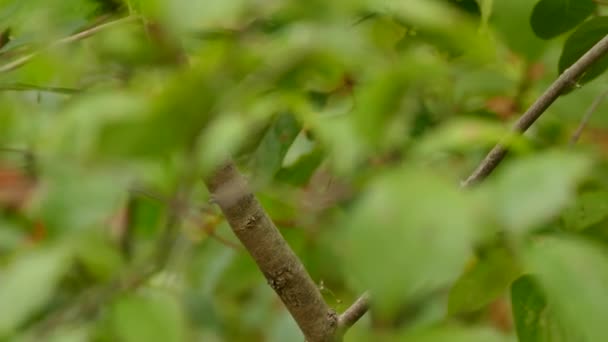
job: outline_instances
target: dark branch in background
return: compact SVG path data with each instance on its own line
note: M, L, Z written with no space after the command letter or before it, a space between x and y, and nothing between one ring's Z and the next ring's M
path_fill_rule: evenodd
M34 337L40 340L44 340L57 327L70 322L75 322L93 316L105 305L118 296L126 292L137 288L144 284L155 274L159 271L158 267L152 263L147 263L142 265L137 265L117 278L109 284L88 289L68 304L55 310L43 320L31 327Z
M88 29L55 41L40 50L30 53L4 65L0 66L0 73L9 72L22 66L41 53L47 50L58 46L67 44L84 39L106 29L119 25L142 19L140 18L142 17L134 15L135 16L130 16L97 25Z
M154 275L163 269L169 260L178 237L173 232L178 230L182 222L181 212L179 207L169 207L168 217L165 223L165 235L160 239L156 249L151 257L145 259L142 263L137 263L108 283L88 289L65 305L54 310L43 320L35 324L31 329L38 339L42 340L57 327L67 323L89 318L95 315L108 303L118 296L128 291L133 290L143 285ZM190 187L182 186L176 193L175 198L183 198L187 196L187 191ZM168 237L174 239L168 241Z
M576 62L561 74L558 78L534 103L519 119L512 128L512 132L519 133L525 132L565 90L576 85L576 82L583 73L595 62L608 52L608 35L607 35L597 43ZM476 184L488 176L498 165L503 159L508 151L502 141L492 149L480 164L474 171L462 184L463 188Z
M569 143L572 147L579 139L591 116L597 109L606 96L608 96L608 91L605 91L598 95L595 99L584 115L577 129L572 135Z
M309 342L326 341L333 341L336 337L338 322L337 314L330 308L324 300L319 289L314 282L299 259L292 250L249 188L245 179L239 172L233 162L227 162L206 179L206 183L215 201L220 207L232 229L252 257L270 285L280 298L298 325Z
M177 187L171 196L164 196L167 202L167 217L164 223L164 228L151 255L140 262L137 262L108 283L86 290L75 299L54 310L43 320L35 324L31 329L39 340L44 340L45 335L49 334L54 328L63 324L93 317L106 305L121 294L135 289L147 283L150 278L167 267L174 253L178 251L179 234L187 213L188 202L194 183L199 179L190 173L194 168L190 165L185 165L185 171ZM129 231L133 227L126 227ZM134 191L129 193L134 196ZM194 160L192 157L187 160Z
M338 323L340 331L345 331L352 326L368 311L370 303L370 294L367 292L365 292L343 313L339 316Z

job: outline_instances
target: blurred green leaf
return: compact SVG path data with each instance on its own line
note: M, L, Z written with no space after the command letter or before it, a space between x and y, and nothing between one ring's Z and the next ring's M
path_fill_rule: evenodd
M197 150L201 167L204 173L210 172L235 152L246 138L249 121L245 118L234 115L222 115L211 122L199 139Z
M8 44L0 48L3 66L40 49L45 51L13 71L1 73L3 85L32 85L0 90L0 217L0 266L9 274L29 274L12 281L0 273L0 340L37 340L34 329L61 309L100 287L129 268L121 254L128 240L132 262L155 252L160 231L172 209L176 188L188 191L184 205L184 234L169 264L174 265L146 282L86 308L85 316L58 322L43 340L186 341L295 340L303 336L215 206L200 179L227 158L232 158L251 182L260 201L314 279L329 305L342 312L361 291L370 289L374 297L373 309L345 338L354 340L491 341L513 340L513 336L486 328L497 324L495 306L480 310L502 293L519 271L519 261L537 278L538 288L521 290L546 294L546 307L532 314L531 326L540 326L542 338L564 341L599 340L604 303L604 247L583 243L574 248L528 246L542 232L567 236L583 230L586 237L605 242L604 175L580 184L585 190L578 198L574 193L592 158L600 165L606 158L603 116L595 116L579 146L600 151L587 157L569 154L533 152L563 140L580 113L602 88L597 83L559 101L534 135L508 140L513 156L504 160L496 175L473 191L459 189L457 182L505 132L505 120L532 101L554 76L544 69L559 60L559 41L548 42L535 36L529 20L553 11L532 12L559 0L458 0L358 1L144 0L0 0L0 32L12 32ZM24 163L14 150L28 151L35 162L27 169L36 181L20 194L23 203L9 203L16 180L3 168ZM137 19L46 50L56 40L127 14ZM56 240L75 263L68 271L41 256L32 266L30 253L44 255ZM551 17L549 33L562 32L583 19L581 12L562 12ZM505 249L483 248L506 230ZM127 240L111 241L126 226L130 228ZM514 287L514 313L519 300L531 302ZM45 92L65 88L78 89L68 95ZM443 325L457 318L466 320L466 325ZM474 249L478 251L479 262L468 266ZM588 5L590 0L581 0L572 6ZM4 304L14 296L18 306ZM586 45L587 35L574 43ZM27 273L44 266L42 274ZM539 228L531 237L521 234Z
M543 53L547 46L546 42L537 37L532 30L529 21L535 2L528 0L512 0L506 1L503 0L499 1L494 1L493 15L490 21L511 50L529 60L534 61Z
M450 121L439 127L417 141L414 150L415 155L426 159L434 155L448 151L456 151L474 148L481 146L492 146L502 137L508 132L504 127L488 121L475 121L469 120ZM515 136L513 146L515 150L522 145Z
M524 275L515 281L511 287L511 299L513 316L519 341L524 342L562 341L566 341L559 328L551 309L548 306L545 296L531 275Z
M97 279L101 281L109 280L124 264L122 258L118 249L108 241L102 237L95 234L85 234L77 239L74 243L75 255L76 260L81 262L87 271Z
M556 314L563 331L567 333L568 341L577 340L595 341L604 339L606 329L602 317L608 316L608 297L605 292L605 288L608 283L608 256L603 247L587 241L563 238L551 238L547 237L530 247L525 262L545 294L547 301ZM574 294L576 301L572 298Z
M476 0L480 9L481 14L482 18L482 27L486 27L492 14L494 0Z
M301 333L299 330L292 317L291 318L288 314L284 314L279 316L270 328L267 341L272 342L293 341L301 338Z
M594 12L597 6L593 0L540 0L534 7L530 20L532 28L537 36L544 39L550 39L568 31L572 29L582 22Z
M38 310L45 305L52 296L56 286L69 265L69 253L64 249L58 247L53 249L42 249L21 255L0 272L0 304L2 308L0 312L0 338L6 338L16 331L22 323Z
M557 214L574 196L576 185L585 175L590 166L589 160L581 155L571 154L560 152L545 152L513 161L498 172L492 185L495 190L495 211L500 221L511 231L515 233L521 233L529 230L544 222Z
M342 251L345 263L362 289L369 288L374 296L375 306L382 315L393 315L403 303L443 287L456 279L470 255L470 248L476 237L478 224L473 213L473 204L470 197L427 171L404 169L399 169L377 178L354 208L350 218L345 223Z
M480 15L481 13L480 5L480 1L476 0L448 0L449 3L467 12L468 13L476 15Z
M444 327L436 328L411 334L405 334L402 339L403 341L424 342L436 342L440 341L461 342L505 342L510 341L510 339L497 331L487 328L469 328L461 326L448 326Z
M381 139L386 137L386 132L388 125L392 123L392 118L398 113L401 108L408 82L408 76L397 70L388 70L383 74L378 76L376 80L360 90L357 109L354 118L359 135L366 138L367 142L376 146Z
M485 306L505 292L511 283L520 273L519 267L514 257L510 252L503 248L497 248L490 251L479 260L459 278L451 289L448 306L448 310L451 315L478 310Z
M117 213L118 205L122 203L128 187L124 176L111 172L88 172L65 165L48 165L42 178L44 185L39 194L33 211L43 219L50 232L57 233L90 229L108 223L113 215Z
M274 119L272 124L268 128L252 157L251 164L251 169L253 174L254 182L264 184L272 179L281 168L286 154L301 129L300 125L291 113L281 113Z
M319 149L314 149L313 151L301 157L292 165L281 169L277 174L277 179L284 182L294 185L303 185L308 181L325 157L323 151Z
M71 158L86 159L91 159L98 156L99 150L110 149L111 143L103 140L104 126L109 125L136 117L147 109L146 98L134 92L126 91L113 92L107 91L89 94L85 93L67 104L61 115L53 118L49 123L47 129L43 130L40 140L40 150L57 155L67 155ZM138 131L134 129L131 134L136 135ZM108 146L97 147L102 144L107 144Z
M139 342L143 341L156 342L180 342L185 340L186 336L186 328L182 310L179 304L172 295L158 291L139 295L128 295L120 299L113 305L111 313L112 326L118 340L126 342Z
M595 190L582 193L577 199L575 203L564 210L561 216L564 228L570 231L578 232L598 223L608 217L608 192L600 190Z
M608 17L604 16L597 16L587 21L581 25L569 36L564 44L558 65L558 73L561 74L581 57L598 42L608 34ZM608 56L602 57L589 67L586 71L576 82L579 84L584 84L594 79L602 74L608 67Z
M459 12L454 7L440 1L432 0L412 0L405 2L385 2L384 5L397 17L414 27L419 31L427 36L430 40L435 42L443 49L449 49L461 55L468 56L477 61L486 61L492 58L494 53L493 48L493 43L488 39L479 33L473 20ZM376 1L371 0L370 3L376 5Z

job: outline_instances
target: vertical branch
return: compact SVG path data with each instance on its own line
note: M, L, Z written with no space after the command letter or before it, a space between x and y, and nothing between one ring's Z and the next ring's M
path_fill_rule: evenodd
M232 229L254 260L266 278L268 283L278 295L295 320L309 342L326 341L333 341L337 330L338 320L337 314L326 304L318 288L299 259L289 246L253 194L248 188L246 181L232 162L227 162L205 181L215 201L220 207Z

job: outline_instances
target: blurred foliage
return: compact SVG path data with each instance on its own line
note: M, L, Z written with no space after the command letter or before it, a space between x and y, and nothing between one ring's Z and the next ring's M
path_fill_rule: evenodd
M608 248L608 119L608 103L600 104L577 146L565 147L586 109L605 88L606 56L584 74L572 91L560 98L525 136L510 138L511 154L488 181L472 189L460 189L459 183L506 132L508 127L558 75L608 33L607 6L590 0L410 0L406 1L94 0L1 0L0 5L0 232L0 341L286 341L302 339L296 325L229 228L200 180L229 156L237 162L270 215L307 268L329 304L341 313L366 289L373 294L373 309L346 334L346 341L601 341L608 333L602 318L607 316Z

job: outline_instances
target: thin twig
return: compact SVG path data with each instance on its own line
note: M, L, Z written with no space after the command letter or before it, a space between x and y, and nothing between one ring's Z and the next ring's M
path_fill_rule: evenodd
M49 49L77 41L91 36L103 30L122 24L135 21L140 19L140 16L133 15L101 24L75 34L62 38L51 43L45 47L37 51L30 53L4 65L0 66L0 73L9 72L22 66L41 53Z
M39 86L25 83L21 83L17 82L18 83L0 84L0 91L36 91L56 93L63 94L73 94L77 93L81 91L80 89L61 87Z
M608 96L608 89L597 96L584 115L578 127L571 137L569 142L570 146L574 145L579 139L591 116L597 109L606 96Z
M608 51L608 34L588 51L576 62L561 74L557 79L534 103L519 119L512 128L512 132L521 133L526 131L567 88L575 86L578 79L591 65L605 55ZM494 147L470 176L466 180L461 183L464 188L475 184L486 178L498 165L503 159L507 153L507 147L505 147L504 140Z
M340 315L338 321L339 329L344 332L345 331L352 326L368 311L370 304L370 296L369 292L365 292L344 312Z

